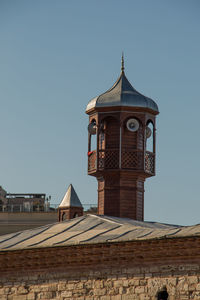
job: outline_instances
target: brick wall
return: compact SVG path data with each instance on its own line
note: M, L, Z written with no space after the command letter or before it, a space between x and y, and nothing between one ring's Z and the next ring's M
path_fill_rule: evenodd
M83 216L83 207L59 207L58 210L58 218L59 222L66 220L68 220L72 219L76 217Z
M127 300L131 299L146 300L155 300L157 291L165 285L169 294L169 300L200 299L200 267L199 250L200 242L198 238L187 238L183 239L178 239L137 242L129 242L111 244L87 245L24 250L0 252L0 300L25 300L54 299L61 300L68 299L91 300Z

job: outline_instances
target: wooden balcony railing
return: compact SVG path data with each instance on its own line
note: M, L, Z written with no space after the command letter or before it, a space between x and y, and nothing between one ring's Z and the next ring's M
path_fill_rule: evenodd
M128 169L139 170L143 170L144 168L144 157L143 159L144 152L140 150L122 150L122 156L121 160L122 164L122 169Z
M89 152L88 155L88 172L91 172L96 171L97 168L96 163L96 151L91 151L93 152Z
M154 173L155 175L155 154L151 152L147 151L146 150L145 157L145 172L146 172L153 175Z
M111 149L107 150L100 150L99 153L99 160L98 164L99 170L106 169L118 169L119 167L119 149Z
M151 152L146 151L145 155L144 152L140 150L122 150L121 155L121 169L130 169L139 171L143 171L151 175L154 175L155 171L155 154ZM120 167L119 149L110 149L106 150L99 150L98 155L98 166L97 163L97 152L93 151L88 154L88 172L91 173L98 171L101 171L105 169L119 169Z

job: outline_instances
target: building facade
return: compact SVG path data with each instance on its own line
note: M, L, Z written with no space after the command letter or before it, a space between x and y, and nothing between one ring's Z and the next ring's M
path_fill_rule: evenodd
M90 300L130 300L134 299L141 300L158 300L158 293L165 287L170 300L200 299L200 225L188 227L182 227L150 222L143 222L113 217L87 215L67 221L48 225L32 230L0 237L0 300L31 300L46 299L65 300L69 299Z
M7 193L0 185L0 212L21 212L48 211L49 209L49 204L48 200L51 200L46 198L46 194L36 193Z
M200 225L190 226L178 226L153 222L147 222L143 220L144 205L144 179L155 175L155 118L158 113L158 108L155 102L137 92L130 84L124 74L123 59L121 76L110 90L89 102L86 110L89 115L88 170L89 175L96 177L98 181L98 215L85 215L76 217L77 212L71 209L81 209L81 204L71 185L61 203L59 213L59 222L30 230L0 236L0 300L31 300L46 299L65 300L69 299L90 300L152 300L161 299L175 300L200 299ZM96 142L95 149L91 148L93 136ZM149 138L152 138L151 149L147 148ZM64 220L66 215L69 220Z

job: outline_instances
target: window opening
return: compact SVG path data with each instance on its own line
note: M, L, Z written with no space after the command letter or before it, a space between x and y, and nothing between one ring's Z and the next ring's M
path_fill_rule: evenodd
M96 135L96 120L93 119L88 126L88 129L90 141L90 147L89 151L93 151L96 150L97 146Z
M96 150L97 146L96 135L91 135L91 151L92 151Z
M62 215L62 221L66 220L66 214L65 211Z
M164 287L159 291L158 291L156 296L157 298L155 299L160 300L167 300L168 298L168 294L166 286L162 286Z
M149 122L146 127L146 150L150 152L153 152L153 147L154 143L153 138L154 127L152 123L153 122Z

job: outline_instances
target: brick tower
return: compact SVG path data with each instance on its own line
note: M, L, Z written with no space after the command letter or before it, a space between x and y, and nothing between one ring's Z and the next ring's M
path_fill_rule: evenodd
M93 99L87 105L86 112L89 116L88 135L88 174L97 178L98 184L98 214L130 218L142 221L144 220L144 182L146 178L155 175L155 149L156 115L159 113L157 104L151 99L136 91L129 82L124 73L124 60L122 55L122 63L120 76L114 84L108 91Z

